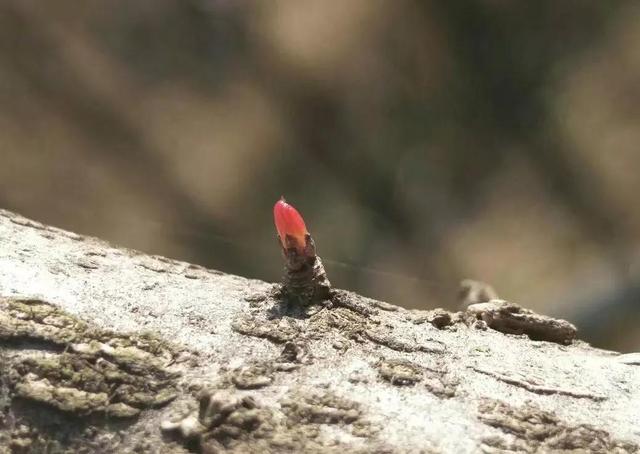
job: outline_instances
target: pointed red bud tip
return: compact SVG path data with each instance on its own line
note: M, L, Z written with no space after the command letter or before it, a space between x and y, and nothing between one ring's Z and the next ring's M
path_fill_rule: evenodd
M274 205L274 215L275 225L283 248L287 249L286 239L288 235L294 242L294 244L299 253L302 253L306 244L306 236L308 233L303 218L294 207L290 205L282 198Z

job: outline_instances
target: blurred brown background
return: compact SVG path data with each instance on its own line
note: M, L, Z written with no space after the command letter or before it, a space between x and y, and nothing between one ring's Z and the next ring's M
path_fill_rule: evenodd
M335 285L412 308L454 307L458 280L469 277L491 282L501 296L542 312L568 318L580 326L583 337L600 346L629 351L640 348L640 210L637 204L640 179L640 4L630 1L453 1L300 0L251 2L238 0L60 0L56 1L0 0L0 206L39 220L151 253L167 255L250 277L278 281L282 266L271 217L272 204L282 194L303 213Z

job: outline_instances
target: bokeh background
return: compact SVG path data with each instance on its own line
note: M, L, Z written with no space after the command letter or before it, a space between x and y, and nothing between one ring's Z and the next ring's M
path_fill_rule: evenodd
M272 222L272 205L282 194L303 213L335 285L410 308L455 307L458 282L465 277L491 282L501 296L541 312L570 319L594 345L626 351L640 350L640 21L640 3L632 1L571 0L507 1L301 0L252 2L239 0L0 0L0 205L35 219L151 253L166 255L253 278L278 281L282 265Z

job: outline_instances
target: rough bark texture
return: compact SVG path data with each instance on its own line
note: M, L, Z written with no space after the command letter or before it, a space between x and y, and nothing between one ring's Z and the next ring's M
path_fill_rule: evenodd
M596 349L574 339L573 326L500 301L471 305L465 312L412 311L343 291L334 291L324 304L301 308L280 302L279 286L209 270L198 266L110 246L104 242L45 226L6 211L0 213L0 452L156 452L160 453L211 452L637 452L640 444L640 358Z

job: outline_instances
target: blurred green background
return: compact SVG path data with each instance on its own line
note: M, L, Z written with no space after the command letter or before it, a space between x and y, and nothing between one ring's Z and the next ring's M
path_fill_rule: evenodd
M582 330L581 336L599 346L628 351L640 349L640 129L640 4L631 1L543 0L534 2L495 0L459 1L294 0L253 2L238 0L60 0L56 1L0 0L0 205L35 219L151 253L166 255L253 278L278 281L282 265L270 211L282 194L303 213L334 285L411 308L455 307L458 281L470 277L491 283L501 296L541 312L570 319Z

